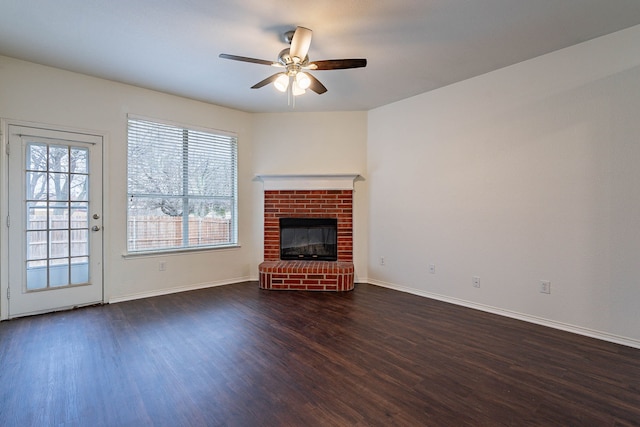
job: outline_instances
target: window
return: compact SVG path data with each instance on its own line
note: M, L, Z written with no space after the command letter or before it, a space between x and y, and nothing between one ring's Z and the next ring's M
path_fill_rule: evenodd
M232 246L237 244L237 136L217 131L197 130L175 125L154 122L144 119L129 117L128 124L128 219L127 235L129 252L144 252L209 247Z

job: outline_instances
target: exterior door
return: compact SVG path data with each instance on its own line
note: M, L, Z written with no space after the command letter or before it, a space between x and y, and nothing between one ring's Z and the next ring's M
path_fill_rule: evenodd
M102 136L32 127L9 125L9 270L8 315L12 317L53 311L103 302L102 261Z

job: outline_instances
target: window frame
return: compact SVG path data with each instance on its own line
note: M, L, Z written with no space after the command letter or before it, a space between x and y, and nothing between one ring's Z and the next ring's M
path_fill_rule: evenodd
M153 256L174 253L192 252L218 250L231 249L240 247L238 235L238 138L236 133L217 129L191 125L133 114L127 114L126 147L126 182L127 190L125 239L126 243L126 252L122 255L126 257L147 256ZM183 246L175 246L164 248L148 248L136 250L130 249L130 230L129 226L130 212L129 200L136 195L149 197L146 193L135 193L131 191L129 178L130 174L130 127L132 121L140 121L165 127L172 127L183 132L188 131L213 135L215 137L230 138L233 145L232 184L233 188L232 193L229 197L231 213L229 243ZM215 199L213 196L205 196L195 197L189 194L188 187L182 187L182 194L178 196L167 194L162 194L168 198L192 199L205 198ZM182 171L183 182L188 172ZM184 143L177 151L183 151L185 147ZM190 216L187 211L186 217ZM188 147L188 139L186 142Z

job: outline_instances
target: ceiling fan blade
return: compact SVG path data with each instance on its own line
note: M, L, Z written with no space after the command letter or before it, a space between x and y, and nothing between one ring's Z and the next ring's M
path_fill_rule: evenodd
M367 63L367 59L333 59L331 60L326 60L314 61L308 64L307 69L316 70L326 70L345 69L366 67Z
M280 64L265 60L252 58L248 57L226 54L223 53L219 55L220 58L246 62L259 64L273 66L281 66Z
M284 74L285 73L277 73L273 75L269 77L268 77L252 86L251 89L256 89L261 88L273 82L280 76Z
M311 81L309 88L310 89L318 94L322 94L326 92L327 92L327 88L317 79L312 75L308 73L305 73L309 78Z
M312 37L312 30L304 27L297 27L291 42L290 55L294 62L299 63L303 61L307 55L310 45ZM297 60L294 58L298 58Z

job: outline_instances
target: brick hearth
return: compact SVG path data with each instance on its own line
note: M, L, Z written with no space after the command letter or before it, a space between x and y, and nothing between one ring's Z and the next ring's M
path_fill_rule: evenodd
M354 279L354 263L346 262L314 261L266 261L260 265L260 281L262 289L337 291L345 291L353 289Z
M264 289L281 289L339 291L346 291L354 289L353 242L353 190L264 190L264 262L259 265L260 287ZM336 262L326 261L280 261L279 243L280 239L279 219L284 217L311 218L337 218L337 239L338 253Z

